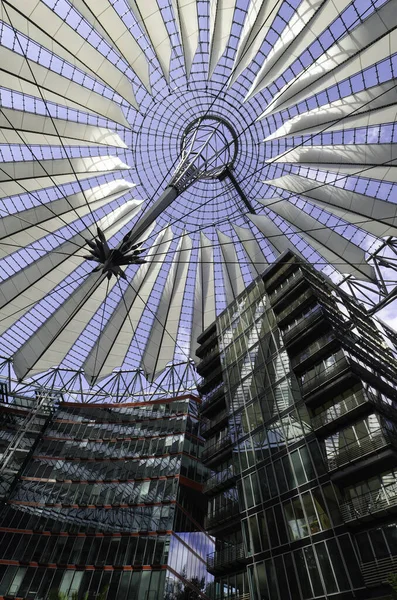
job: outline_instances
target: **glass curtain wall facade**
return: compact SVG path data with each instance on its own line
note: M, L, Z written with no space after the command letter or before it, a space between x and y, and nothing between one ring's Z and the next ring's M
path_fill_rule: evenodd
M198 414L198 399L192 395L172 399L125 405L95 405L59 403L37 439L33 450L20 467L18 476L5 496L0 515L0 598L26 598L37 600L57 598L125 600L179 600L186 597L204 598L213 578L207 573L205 559L214 544L202 528L205 509L202 487L205 471L200 459L203 440L199 437ZM19 403L2 413L6 422L11 411L19 411Z
M216 541L215 551L207 556L208 570L215 575L214 598L240 600L308 600L316 598L390 598L391 589L387 582L388 574L395 571L397 564L397 393L396 348L394 333L373 320L356 301L338 289L307 264L288 252L242 293L199 338L202 405L203 435L207 438L202 459L212 472L204 485L208 501L206 527Z

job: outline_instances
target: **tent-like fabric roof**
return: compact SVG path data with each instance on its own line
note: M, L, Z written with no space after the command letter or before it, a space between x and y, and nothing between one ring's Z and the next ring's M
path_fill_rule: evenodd
M354 290L360 299L373 304L387 300L397 280L387 264L397 231L396 192L397 178L397 0L59 0L0 0L0 341L3 357L10 357L17 378L24 381L55 372L75 373L81 387L104 385L117 373L119 389L149 384L175 369L184 377L195 360L196 338L235 297L285 249L293 248L344 288ZM130 244L142 241L146 263L123 266L126 279L92 271L95 264L88 260L89 241L97 239L99 226L111 249L121 248L131 231Z

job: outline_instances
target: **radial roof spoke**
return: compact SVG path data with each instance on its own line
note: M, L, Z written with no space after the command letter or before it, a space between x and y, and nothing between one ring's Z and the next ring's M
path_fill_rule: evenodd
M241 269L234 246L231 242L231 238L219 231L217 231L222 258L222 268L225 290L227 305L231 302L243 291L245 286Z
M281 178L272 180L273 185L286 191L306 197L312 203L365 230L378 237L397 236L397 215L396 206L392 203L388 202L349 190L342 189L336 186L317 184L304 177L296 175L287 175Z

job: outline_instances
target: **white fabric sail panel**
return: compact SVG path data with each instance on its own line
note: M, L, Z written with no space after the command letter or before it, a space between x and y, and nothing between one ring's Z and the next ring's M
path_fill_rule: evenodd
M149 39L158 60L164 76L167 82L169 82L169 74L172 49L170 37L164 22L156 0L127 0L137 21ZM96 4L96 0L90 0L90 4ZM107 0L102 1L107 3Z
M396 212L394 209L394 214L389 219L390 223L394 223L394 227L393 225L386 224L381 221L376 221L372 219L363 217L363 216L343 208L328 204L319 200L308 199L315 206L330 213L343 220L367 232L376 237L383 238L381 237L397 236L397 221ZM368 198L365 195L364 198ZM388 207L390 212L390 207Z
M374 179L393 183L397 183L397 165L393 166L377 166L373 167L369 166L347 165L342 165L327 163L318 165L318 169L322 172L330 174L334 178L333 181L338 181L342 183L349 175L353 175L357 177L368 179ZM307 168L312 168L314 164L308 163L296 163L296 166ZM266 183L269 185L273 185L271 180L267 180L262 183ZM317 183L316 180L311 180Z
M254 237L252 230L234 225L232 225L240 241L249 260L248 264L252 277L254 278L263 272L269 264L259 244Z
M51 252L37 260L5 280L0 285L0 331L2 332L17 320L35 303L41 300L69 275L85 260L79 254L86 249L84 237L92 237L93 233L88 227L56 247L56 252ZM131 220L142 208L142 201L131 201L99 220L98 225L106 234L108 240Z
M89 173L93 176L100 172L111 172L121 170L130 169L130 167L121 161L118 157L112 156L97 156L95 157L51 159L26 161L2 162L0 173L0 183L9 180L19 180L62 175L72 173Z
M362 228L370 233L379 237L390 235L397 236L397 213L395 204L335 186L322 184L298 175L288 175L271 181L273 185L292 193L304 196L311 202Z
M397 103L397 79L389 81L316 108L285 121L282 126L264 139L266 141L294 135L316 134L325 129L326 132L347 129L362 126L363 119L368 118L371 124L384 123L388 120L380 121L385 111L392 110Z
M301 146L281 154L271 159L271 162L282 163L291 163L311 165L317 165L320 169L322 164L332 165L332 163L346 165L382 165L386 163L392 166L397 159L397 149L396 144L389 143L385 144L352 144L328 146Z
M198 260L196 272L194 299L190 348L190 356L197 364L202 360L195 356L195 352L198 347L197 338L216 318L215 285L214 262L214 256L212 243L210 239L200 232L200 243L198 255Z
M92 24L96 29L99 22L102 30L106 29L107 38L111 40L111 45L116 48L137 75L150 93L149 64L143 51L117 12L108 0L83 0L85 4L94 18ZM80 0L79 2L71 2L78 8L81 4Z
M229 84L233 84L239 76L255 57L263 42L270 28L271 24L275 18L283 0L251 0L249 4L247 13L237 49L231 78Z
M114 90L132 106L138 107L130 80L109 60L95 48L70 25L43 2L39 0L28 2L24 0L6 0L17 9L20 15L14 11L13 16L8 9L3 11L9 16L12 26L17 29L37 43L93 77L102 81L110 88ZM35 23L40 24L45 32L38 28ZM95 0L97 4L101 5L101 0Z
M67 175L54 176L50 177L30 178L24 179L20 182L17 180L9 180L5 182L0 182L0 198L10 197L14 195L21 194L26 192L31 194L36 199L41 202L40 193L43 189L55 186L60 186L77 181L83 181L90 178L102 176L108 174L108 171L101 171L93 173L79 173L77 174L71 173Z
M98 33L103 39L107 41L110 47L114 42L110 37L106 29L106 27L102 27L97 17L94 16L88 5L87 0L69 0L70 3L84 18Z
M130 315L133 304L140 304L142 314L145 300L150 294L167 255L172 239L172 229L168 227L160 232L144 259L148 262L139 267L130 284L121 298L111 316L87 357L83 366L86 378L91 384L110 375L114 369L122 365L131 343L139 319L137 311L134 312L134 321ZM150 232L146 232L146 237Z
M190 260L192 245L192 239L184 233L178 244L175 257L167 278L155 316L146 347L143 355L141 364L148 380L153 381L164 369L174 356L178 331Z
M330 86L338 84L347 78L390 56L397 51L397 29L395 21L395 16L397 9L397 0L391 0L381 7L360 25L333 45L325 52L311 65L287 84L275 95L262 115L262 117L284 109L296 104L302 100L314 95Z
M365 251L331 229L321 225L321 223L287 200L282 199L278 202L272 204L271 210L283 218L284 220L297 229L297 233L304 239L326 259L331 264L333 264L338 271L349 274L359 279L364 279L370 281L376 281L374 270L365 260ZM266 206L271 200L260 201Z
M107 285L103 273L91 273L68 297L66 301L51 315L21 347L14 355L13 364L16 375L20 379L32 376L38 373L43 372L61 363L82 332L107 296ZM108 294L118 280L113 277L109 285Z
M24 144L28 146L57 146L92 147L97 147L98 143L90 141L79 140L74 138L60 137L56 134L52 135L48 134L32 133L28 131L15 131L11 129L0 128L0 145L19 145Z
M106 128L65 120L7 108L2 108L0 114L0 143L7 143L20 144L22 139L26 144L51 145L61 145L60 136L64 145L99 145L112 146L124 149L128 147L116 132Z
M272 220L266 215L249 214L248 212L247 216L258 229L266 238L267 242L271 247L275 255L281 254L287 250L291 250L299 254L303 258L304 258L301 253L290 240Z
M36 3L29 3L22 0L3 0L0 9L0 17L14 29L66 62L84 72L93 78L105 83L88 65L78 59L76 55L68 49L68 44L64 45L56 39L49 33L54 31L53 25L57 23L63 23L63 21L40 0L36 0ZM36 15L44 20L34 22L34 13L35 9L40 14ZM72 39L76 40L77 32L72 29ZM85 41L82 37L78 44L79 48ZM49 25L48 30L45 30L44 24ZM20 49L18 42L16 47L19 52ZM30 18L33 13L33 20Z
M395 104L393 105L375 109L346 118L341 121L329 126L325 132L330 133L341 131L344 131L352 129L361 129L396 122L397 114L397 93L394 89L395 100Z
M185 68L187 77L189 77L192 64L198 45L199 37L199 27L196 1L188 0L172 0L172 4L175 21L177 25L183 49Z
M99 80L104 84L106 83L99 78L97 74L80 61L75 55L49 35L41 28L28 18L33 8L33 3L24 2L20 0L4 0L0 6L0 18L12 28L27 37L34 42L68 63L79 69L95 79ZM43 4L44 12L51 12L50 21L57 20L58 16ZM18 52L21 49L17 41L16 48ZM36 0L36 5L41 4L41 0ZM73 31L74 36L78 34Z
M219 230L217 230L218 239L220 247L222 259L222 270L227 304L231 303L245 288L244 281L234 244L231 238L223 233Z
M62 216L66 213L71 212L78 208L87 206L98 200L109 197L113 195L119 195L119 197L136 186L122 179L114 181L90 188L83 192L82 191L53 200L16 213L5 216L0 219L0 240L6 237L41 224L46 228L47 226L46 222L53 219L55 215Z
M304 0L299 6L267 57L258 73L248 94L247 99L270 85L282 75L308 48L351 2L351 0Z
M96 114L120 124L127 128L131 128L124 115L120 105L101 94L84 87L28 59L0 45L0 78L2 87L6 88L52 102L89 113Z
M227 44L230 37L233 21L233 17L237 0L212 0L210 3L210 39L209 62L208 78L212 77L215 68L226 49Z
M35 249L44 249L48 247L45 241L47 234L55 232L74 221L84 217L102 207L107 205L125 195L133 186L125 186L122 182L117 185L111 185L116 182L89 189L85 195L81 192L18 213L4 217L0 221L0 257L8 255L16 250L37 242Z

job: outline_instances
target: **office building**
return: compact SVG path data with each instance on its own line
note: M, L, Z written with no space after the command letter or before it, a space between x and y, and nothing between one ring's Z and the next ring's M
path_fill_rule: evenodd
M205 558L214 543L203 530L205 502L201 492L205 471L199 459L202 440L198 437L197 398L189 395L163 401L118 405L88 405L54 402L50 415L46 409L49 397L43 407L37 399L5 396L1 414L2 441L8 440L3 457L10 451L18 477L14 477L8 493L4 494L0 512L0 597L39 599L58 597L73 598L135 600L178 600L205 591L211 584L212 576L207 574ZM30 426L19 417L30 403ZM11 433L20 435L19 447L12 443Z
M395 572L397 557L397 399L396 336L391 330L372 319L363 307L292 253L288 252L242 293L200 337L198 370L204 377L200 390L203 396L201 412L206 440L202 461L212 472L204 488L209 501L205 527L216 540L216 551L208 556L208 570L216 576L216 598L263 600L307 600L317 598L391 598L387 575Z

